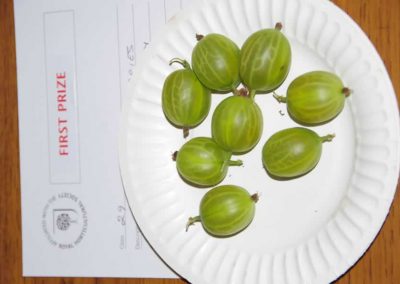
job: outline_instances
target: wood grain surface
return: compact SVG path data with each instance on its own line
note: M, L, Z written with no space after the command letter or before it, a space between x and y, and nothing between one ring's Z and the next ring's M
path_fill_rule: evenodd
M186 283L182 280L148 279L110 279L88 278L22 278L22 252L19 165L17 97L17 88L13 4L13 0L0 0L0 137L1 141L0 148L0 284L17 284L22 283L37 284L41 283L80 284L106 284L110 283L125 284L153 284L157 283L174 284ZM374 44L384 61L394 84L398 99L400 92L400 0L335 0L334 2L351 16L362 28ZM400 201L399 194L396 194L390 213L381 231L372 245L361 259L335 283L340 284L395 284L400 283Z

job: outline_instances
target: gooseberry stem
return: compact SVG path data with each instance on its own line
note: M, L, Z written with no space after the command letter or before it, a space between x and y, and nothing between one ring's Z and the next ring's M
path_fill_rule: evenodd
M256 94L256 90L250 90L249 93L250 98L254 100Z
M259 195L260 194L256 193L252 195L251 194L251 199L256 203L257 203L259 199Z
M231 166L242 166L243 164L242 160L229 160L228 165Z
M346 97L350 96L350 95L352 92L352 90L346 87L345 86L342 90L342 92L345 96Z
M247 89L244 86L243 88L237 89L233 88L233 91L234 95L239 96L248 97L249 94Z
M199 41L204 38L204 35L200 34L197 34L196 32L196 37L197 41Z
M277 22L275 25L275 29L280 31L283 27L283 26L281 22Z
M189 217L188 221L186 225L186 231L188 231L189 226L193 225L196 222L200 222L201 220L200 216L195 216L197 217Z
M332 141L335 136L335 134L328 134L328 135L320 137L320 138L322 142L322 143L327 142L328 142Z
M183 137L186 138L189 134L189 128L185 127L183 129Z
M177 155L178 155L178 151L175 151L172 155L172 160L175 161L176 161Z
M189 70L191 69L190 65L186 60L178 58L174 58L170 60L169 65L172 65L173 63L177 63L182 65L184 68Z
M274 92L273 93L273 97L280 103L286 103L286 97L278 95Z

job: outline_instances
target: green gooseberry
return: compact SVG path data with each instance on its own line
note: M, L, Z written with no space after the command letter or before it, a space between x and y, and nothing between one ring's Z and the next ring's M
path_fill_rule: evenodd
M282 32L281 33L282 24L277 23L274 29L263 29L255 32L248 37L242 46L241 50L240 69L240 76L243 83L250 91L252 93L260 92L261 93L266 93L271 92L279 87L283 83L287 76L291 65L291 48L289 42Z
M209 112L211 105L211 91L202 85L202 84L191 69L189 64L184 60L175 58L171 60L170 64L176 62L183 65L184 69L177 70L168 75L164 82L162 93L162 108L166 117L171 123L177 127L183 128L184 137L188 136L189 129L194 127L201 123L205 119Z
M287 103L287 110L291 117L297 122L304 125L314 125L326 123L334 118L343 110L345 102L345 98L350 95L351 91L344 86L340 78L336 75L330 72L322 71L312 71L299 76L291 82L288 88L286 97L275 95L274 96L278 101Z
M250 195L246 189L235 185L222 185L212 189L205 194L200 203L200 214L195 217L190 217L187 223L186 229L196 222L201 222L205 231L214 236L219 237L226 237L234 235L245 229L253 220L255 213L255 204L258 200L258 194Z
M263 129L263 119L261 110L254 100L251 97L234 95L223 100L216 108L212 117L212 137L220 146L226 150L236 154L240 154L250 151L257 144L261 137Z
M240 84L239 70L240 50L236 44L230 39L223 35L213 33L205 36L197 35L198 41L192 52L192 66L193 70L201 82L208 88L214 91L223 92L235 91L237 86Z
M304 175L310 171L316 166L320 159L322 151L322 143L330 141L334 138L333 134L328 135L321 137L315 132L309 129L300 127L295 127L279 131L272 135L266 142L262 151L262 161L265 168L272 177L279 178L292 178Z
M221 148L213 139L206 137L195 137L185 143L176 154L176 163L177 169L182 178L188 182L196 186L212 186L218 184L225 178L229 166L238 166L242 165L242 160L232 161L231 158L231 153Z

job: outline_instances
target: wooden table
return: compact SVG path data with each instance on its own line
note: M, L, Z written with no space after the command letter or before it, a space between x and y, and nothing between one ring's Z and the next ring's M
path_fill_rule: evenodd
M22 278L22 251L20 199L19 164L16 65L13 8L13 0L0 0L0 121L1 125L0 132L1 143L0 148L0 284L39 283L103 284L108 283L136 283L147 284L164 283L173 284L184 283L183 280L137 279L106 279L84 278ZM376 47L384 61L394 84L398 100L400 96L400 0L335 0L334 2L351 16L367 34ZM381 231L373 244L361 259L343 276L335 283L340 284L395 284L400 283L400 197L397 193L390 213Z

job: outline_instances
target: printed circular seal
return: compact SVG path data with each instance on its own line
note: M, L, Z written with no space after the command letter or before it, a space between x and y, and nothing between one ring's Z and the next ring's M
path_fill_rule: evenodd
M43 210L42 217L42 228L45 235L51 245L63 249L70 249L76 247L83 239L87 233L88 223L87 211L81 200L75 195L71 193L64 192L53 196L48 200Z

